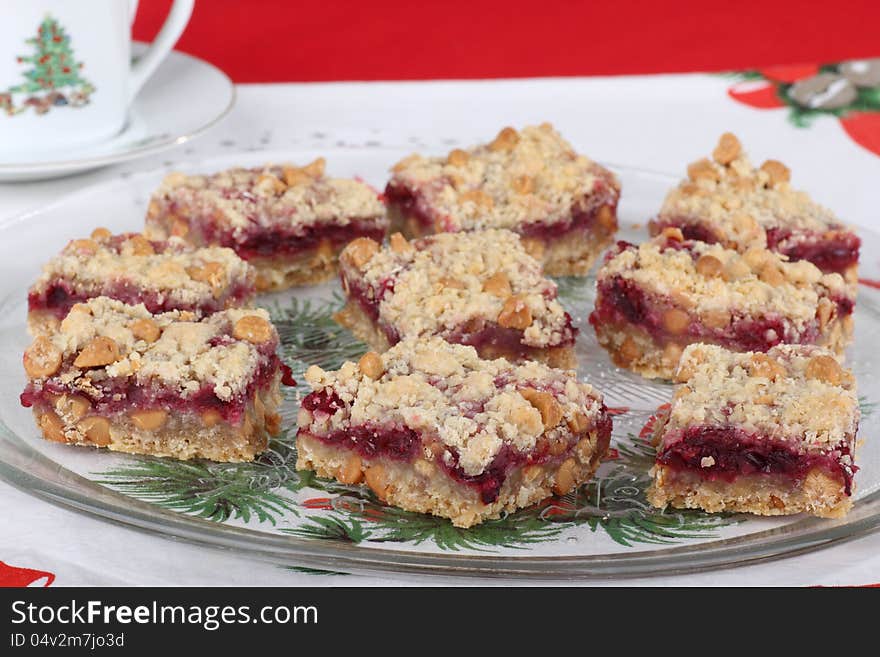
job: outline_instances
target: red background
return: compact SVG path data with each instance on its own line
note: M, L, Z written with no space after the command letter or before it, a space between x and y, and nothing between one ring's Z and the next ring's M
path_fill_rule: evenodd
M613 0L504 2L493 0L448 0L444 2L323 0L315 3L292 0L198 0L191 22L177 48L214 63L238 82L510 77L621 74L741 69L785 63L834 61L849 58L880 56L880 0L797 1L789 0L706 0L699 2ZM141 0L134 29L135 39L152 40L172 0Z

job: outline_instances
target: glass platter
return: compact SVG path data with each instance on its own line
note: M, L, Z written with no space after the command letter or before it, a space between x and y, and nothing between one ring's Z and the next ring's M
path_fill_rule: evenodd
M861 284L855 314L856 338L846 357L857 375L862 412L861 447L857 455L856 504L845 520L823 520L805 517L770 518L653 509L644 498L653 449L640 435L657 408L671 398L671 387L614 368L585 320L593 304L594 279L558 279L561 300L582 330L578 340L579 376L597 386L616 413L611 455L594 480L574 493L466 530L454 529L448 521L382 506L365 487L344 485L295 470L295 419L298 399L304 388L289 389L283 413L285 430L253 464L214 464L131 456L41 441L29 410L21 407L18 398L25 382L20 356L30 340L25 328L26 290L44 262L72 238L85 236L97 225L116 231L140 230L149 197L165 170L140 174L85 189L48 206L0 223L0 478L44 500L126 526L283 565L324 571L530 578L615 578L684 572L744 564L815 549L864 534L880 526L880 442L874 440L879 422L876 407L880 392L874 364L876 336L880 334L880 290ZM339 285L335 282L259 298L259 303L270 310L282 336L283 355L298 381L309 363L332 369L360 354L364 348L330 317L341 304ZM388 168L408 152L376 148L241 154L176 166L194 172L273 161L305 162L325 154L331 175L359 176L381 189ZM647 236L644 225L676 179L666 175L613 165L623 182L620 238L638 242ZM880 235L862 230L862 277L880 279L873 255L880 250Z

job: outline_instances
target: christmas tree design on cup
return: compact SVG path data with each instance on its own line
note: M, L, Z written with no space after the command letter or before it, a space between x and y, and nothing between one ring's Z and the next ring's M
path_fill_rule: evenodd
M23 73L25 81L10 87L4 92L0 92L0 110L11 116L32 108L38 116L45 114L53 107L81 107L89 103L90 96L95 90L94 86L79 74L84 64L75 60L70 38L56 20L47 14L38 28L36 37L25 40L36 51L30 56L17 56L18 64L30 64L32 68ZM17 104L16 96L26 95Z

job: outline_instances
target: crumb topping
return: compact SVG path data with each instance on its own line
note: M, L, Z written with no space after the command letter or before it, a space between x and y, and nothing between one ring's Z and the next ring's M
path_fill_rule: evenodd
M681 436L675 429L696 425L733 425L767 438L802 442L804 449L827 449L852 439L856 433L860 416L855 380L850 371L842 367L830 351L811 345L779 345L764 353L736 353L714 345L697 344L686 347L681 358L677 380L681 382L676 388L665 436Z
M401 337L419 337L451 334L475 319L523 329L522 343L537 347L552 346L571 339L570 322L557 298L557 285L543 275L540 264L526 252L516 234L506 230L487 230L462 233L441 233L411 242L404 249L399 241L371 252L356 247L345 250L341 259L344 277L351 281L361 280L379 299L379 322L395 328ZM515 324L513 315L504 311L519 303L523 304Z
M377 192L368 185L358 180L326 177L323 172L323 159L303 167L270 164L256 168L234 168L211 175L187 175L177 172L167 175L153 197L173 201L189 215L209 217L238 232L255 225L267 228L283 227L293 229L316 223L329 223L346 225L353 220L384 217L385 210Z
M391 186L401 186L415 191L428 211L450 231L490 228L515 228L525 223L539 222L552 223L569 220L573 209L592 206L591 195L601 192L615 199L619 193L619 183L612 173L586 157L577 154L569 143L548 123L517 130L506 128L491 142L465 150L455 149L447 157L426 157L415 154L401 161L393 169Z
M191 312L177 310L153 315L142 304L130 305L105 297L98 297L74 306L61 324L60 330L48 338L62 357L64 364L54 378L65 387L78 389L94 399L99 398L117 382L142 387L172 388L183 398L188 398L208 385L222 401L228 401L245 391L265 357L251 341L234 338L232 329L242 317L256 316L268 323L268 313L261 309L228 309L197 321ZM155 324L160 333L145 336L141 329L145 320ZM95 345L106 346L110 357L95 353ZM277 334L272 330L271 341L277 344Z
M689 218L710 222L721 239L739 247L767 246L766 230L778 227L810 232L823 233L830 230L850 230L831 211L816 202L805 192L792 189L789 182L790 173L786 166L775 160L769 160L760 167L753 166L735 136L725 132L716 148L712 159L699 160L688 167L689 176L667 194L658 218L661 225L665 219L676 221Z
M457 451L460 465L466 475L482 474L505 443L518 451L532 450L541 436L551 437L570 432L566 422L596 423L603 410L602 398L590 385L578 382L574 372L552 369L535 361L516 366L504 359L482 360L472 347L450 344L439 338L402 341L380 356L385 371L376 379L364 373L358 364L349 361L333 373L312 365L305 373L306 380L315 391L332 390L344 403L344 407L329 415L300 416L300 426L318 434L366 424L403 425L441 443ZM544 391L559 405L560 413L557 426L545 428L540 410L521 393L529 389Z
M254 273L252 267L228 248L218 247L193 248L180 238L172 237L165 241L148 241L141 235L131 234L110 235L89 239L71 240L59 254L44 265L42 274L32 287L30 293L38 293L61 279L78 291L98 294L112 286L121 285L128 289L156 293L160 302L165 296L184 306L196 306L205 300L218 299L230 292L232 287L238 284L253 286Z
M656 295L671 298L675 304L704 316L719 312L738 312L744 315L777 313L799 327L814 319L821 298L851 298L852 294L838 273L824 274L808 260L789 262L787 257L762 248L753 248L742 254L721 245L692 241L679 241L667 234L678 229L667 229L667 233L638 245L627 245L602 266L598 274L599 281L616 276L630 280Z

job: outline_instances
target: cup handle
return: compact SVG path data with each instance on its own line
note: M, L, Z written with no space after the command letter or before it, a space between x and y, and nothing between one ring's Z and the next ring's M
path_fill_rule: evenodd
M133 98L173 47L186 27L192 13L194 5L194 0L175 0L161 29L151 45L137 61L132 65L129 92L129 98Z

